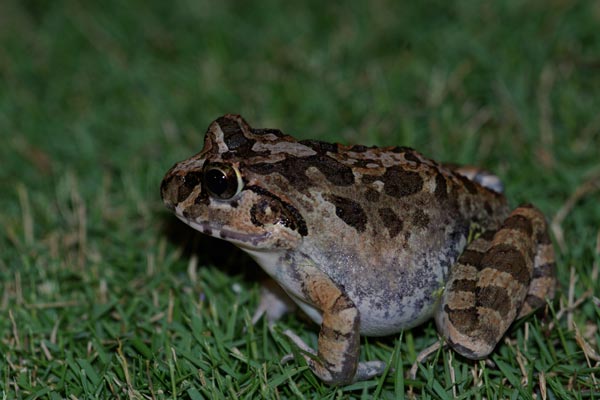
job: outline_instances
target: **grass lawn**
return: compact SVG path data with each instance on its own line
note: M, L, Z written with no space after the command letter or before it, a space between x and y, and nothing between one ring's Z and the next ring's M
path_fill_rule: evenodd
M147 1L3 0L0 11L0 399L70 398L196 399L243 398L475 398L600 399L600 282L600 4L594 1L557 0L543 1L447 2L353 1L341 6L322 1L289 2L197 1ZM438 351L422 365L413 381L407 373L419 352L438 340L433 322L394 337L362 339L361 358L387 360L393 368L382 378L338 388L326 387L299 361L282 364L278 361L293 348L281 331L290 328L314 345L318 329L295 315L286 316L271 333L263 321L254 326L248 322L257 304L261 271L249 258L229 244L197 234L164 209L158 190L163 175L172 164L200 150L207 124L224 113L241 113L254 127L274 127L299 137L351 143L412 146L435 159L483 166L503 178L511 204L533 201L552 221L561 290L546 312L515 324L487 362L468 361L447 350Z

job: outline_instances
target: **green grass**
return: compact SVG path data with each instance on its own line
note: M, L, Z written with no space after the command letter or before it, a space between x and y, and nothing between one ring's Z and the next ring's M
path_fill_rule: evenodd
M566 318L572 318L585 342L598 353L600 313L591 296L556 322L554 316L567 303L571 267L577 280L571 293L576 301L587 291L599 296L598 265L600 146L600 6L594 1L426 1L410 5L395 1L351 2L344 7L321 1L293 2L175 1L1 1L0 5L0 396L10 399L59 398L356 398L365 397L398 398L411 393L418 398L492 398L600 398L598 360L588 360ZM530 318L515 325L491 358L495 365L465 360L444 349L423 363L414 382L405 376L418 352L438 340L432 322L392 338L362 340L362 358L388 360L394 368L383 378L339 388L324 387L300 362L278 363L293 348L280 331L289 327L314 343L317 330L293 314L284 318L272 334L262 321L253 327L248 321L258 301L259 267L230 245L195 234L163 209L158 190L163 173L175 162L200 150L205 128L213 119L228 112L241 113L255 127L277 127L295 136L353 143L414 146L435 159L482 165L503 177L511 203L533 201L551 219L586 181L589 188L559 222L565 244L557 248L561 290L546 319Z

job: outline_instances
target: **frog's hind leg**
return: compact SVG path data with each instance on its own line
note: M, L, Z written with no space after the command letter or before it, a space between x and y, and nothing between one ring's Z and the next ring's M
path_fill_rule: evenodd
M441 309L436 313L436 321L439 331L457 352L470 359L483 359L492 351L516 317L524 315L543 303L545 298L554 296L554 261L552 248L547 233L547 225L541 212L532 206L524 205L514 210L497 231L488 231L469 244L450 271L450 276L440 304Z

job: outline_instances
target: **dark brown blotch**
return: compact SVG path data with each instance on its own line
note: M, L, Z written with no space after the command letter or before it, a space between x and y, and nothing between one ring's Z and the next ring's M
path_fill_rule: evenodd
M249 138L246 134L246 130L237 120L226 117L221 117L216 121L223 132L223 140L229 151L222 154L221 156L225 161L237 157L245 157L247 158L259 155L268 155L269 151L264 151L256 152L252 150L252 146L256 143L256 140Z
M198 171L190 171L186 175L174 177L171 179L177 179L179 183L177 190L177 203L181 203L187 199L195 188L201 183L202 177L202 173Z
M465 333L469 333L475 330L478 326L478 314L477 309L473 307L465 309L452 309L447 303L444 307L444 310L447 314L450 321L456 328L460 332Z
M447 305L443 308L447 313L450 321L458 331L466 335L482 341L492 346L494 346L497 342L500 327L496 326L488 325L485 326L481 324L481 317L476 307L458 310L452 309ZM458 351L463 355L472 353L471 351L455 343L451 343L455 349L459 346L467 351Z
M531 236L533 231L532 223L531 223L530 219L522 215L516 214L506 219L503 224L502 229L508 229L520 231L524 233L529 236Z
M222 154L223 160L231 159L235 157L251 157L260 155L265 156L270 154L267 150L256 152L251 149L256 141L247 135L248 133L248 128L243 120L240 122L235 118L231 116L225 116L216 120L223 134L223 140L229 151Z
M404 146L396 146L390 149L394 153L409 153L415 151L412 148Z
M378 202L380 198L380 193L376 190L371 188L367 188L365 192L365 199L370 202Z
M198 185L201 183L203 175L201 171L190 171L184 176L183 177L183 185L189 189L192 190Z
M279 173L293 186L299 191L306 191L311 185L311 181L305 172L311 167L317 168L325 177L329 182L337 186L349 186L355 183L354 173L351 168L338 162L330 157L323 155L315 155L307 157L297 157L289 156L284 160L274 163L258 163L246 166L250 171L264 175L275 173Z
M417 165L421 164L421 160L411 151L407 151L404 155L405 160L409 161L410 162L416 163Z
M489 215L491 215L493 214L493 210L491 205L488 200L484 201L484 208L485 212Z
M477 297L477 302L478 306L494 310L498 312L503 317L507 316L512 307L512 302L505 288L494 286L481 287Z
M370 148L364 145L354 145L349 148L349 151L359 153L367 152L366 151Z
M308 236L308 229L306 224L301 214L295 207L288 203L280 200L283 206L287 210L286 216L286 220L282 221L284 226L292 227L292 229L296 229L300 235L304 236Z
M246 136L243 128L237 120L228 116L224 116L216 120L223 134L223 139L226 146L231 152L240 153L248 153L255 141L248 138Z
M384 182L384 190L387 195L398 198L408 196L420 192L423 187L423 179L418 172L410 171L397 166L386 168L386 172L379 179Z
M303 140L298 142L312 148L315 152L321 155L325 155L329 152L330 153L338 153L338 145L333 143L326 142L315 140Z
M481 261L483 267L495 269L509 274L516 280L525 286L528 286L531 278L525 257L519 250L512 246L507 244L501 243L490 248L485 254Z
M477 194L477 186L474 182L460 174L456 174L456 175L470 194Z
M436 185L434 194L437 199L441 201L447 199L448 195L447 190L447 185L446 178L443 174L439 173L436 176L435 181Z
M379 208L378 212L382 222L388 231L390 238L395 238L403 229L403 222L396 214L391 208Z
M421 209L416 209L413 214L412 217L412 221L414 225L415 226L419 228L425 229L429 226L430 220L429 216Z
M229 116L222 116L216 120L216 121L224 135L226 137L237 134L242 132L242 128L236 119Z
M221 157L224 160L230 160L236 158L248 158L260 156L269 156L271 151L264 149L266 150L256 151L252 149L256 141L252 139L246 137L240 133L225 138L225 142L227 146L230 151L222 153Z
M224 139L226 145L229 150L234 151L240 148L247 148L251 147L254 142L250 140L245 136L241 130L236 132L235 132L225 136Z
M454 292L459 292L457 291L475 293L476 291L477 280L463 279L453 280L451 287L447 288L450 290Z
M481 262L483 257L485 253L481 252L475 250L465 249L459 258L459 263L477 268L478 270L481 269Z
M351 168L327 156L313 156L305 159L304 165L305 169L311 166L316 167L326 178L331 183L338 186L349 186L355 184L355 179L354 174Z
M492 241L497 231L493 230L485 230L479 237L479 239L482 239L487 241L490 242Z
M493 324L487 323L489 324L480 324L479 329L477 333L477 338L485 342L491 347L495 347L501 337L501 332L504 333L505 327L499 325Z
M335 211L337 216L348 225L354 228L359 232L363 232L366 230L367 218L366 214L360 204L350 199L343 197L333 195L329 195L324 198L335 206Z

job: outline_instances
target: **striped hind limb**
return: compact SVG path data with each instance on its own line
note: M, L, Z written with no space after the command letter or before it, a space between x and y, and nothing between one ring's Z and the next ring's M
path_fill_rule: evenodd
M553 297L556 284L554 254L547 230L547 225L544 217L538 209L530 205L521 205L512 212L497 231L487 231L468 245L451 269L449 279L441 299L440 308L436 314L436 321L439 331L449 344L460 354L471 359L482 359L490 354L515 319L529 313Z

